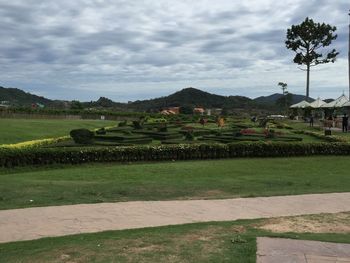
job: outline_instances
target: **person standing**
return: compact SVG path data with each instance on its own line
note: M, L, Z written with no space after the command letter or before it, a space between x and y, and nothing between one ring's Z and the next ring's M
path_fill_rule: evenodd
M310 127L313 127L314 125L314 118L312 114L310 117L309 124L310 122Z
M342 130L343 132L347 132L348 130L348 117L345 113L342 118Z

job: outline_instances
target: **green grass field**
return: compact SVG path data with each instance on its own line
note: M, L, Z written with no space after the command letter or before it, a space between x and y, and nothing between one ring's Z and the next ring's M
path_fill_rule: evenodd
M36 263L51 262L133 262L175 262L179 263L190 262L222 262L255 263L256 255L256 237L261 236L279 237L309 240L315 240L333 242L350 243L350 233L321 233L317 234L305 233L274 233L266 230L262 230L259 226L267 220L241 220L243 221L193 224L175 226L116 231L111 231L93 234L83 234L79 235L44 239L31 241L0 244L0 261L9 263L16 262ZM317 222L322 221L322 217L317 217Z
M95 128L99 128L107 126L112 126L116 124L116 121L85 120L74 120L32 119L0 119L0 144L8 144L22 142L30 140L49 138L57 137L67 135L69 135L69 133L72 129L83 128L91 129Z
M173 162L134 164L96 164L77 166L72 166L4 169L0 169L0 209L7 209L23 207L105 202L140 200L204 199L281 195L349 191L350 187L349 167L350 157L331 156L329 157L288 158L265 158Z

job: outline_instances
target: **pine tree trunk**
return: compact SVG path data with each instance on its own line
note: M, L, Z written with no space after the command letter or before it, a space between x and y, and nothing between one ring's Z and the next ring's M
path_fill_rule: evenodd
M306 88L306 101L309 101L309 92L310 76L310 64L307 64L307 73Z

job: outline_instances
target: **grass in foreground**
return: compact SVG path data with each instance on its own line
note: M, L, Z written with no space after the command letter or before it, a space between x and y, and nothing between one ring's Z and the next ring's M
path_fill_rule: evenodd
M22 142L32 140L57 137L68 135L72 129L84 128L91 129L95 128L99 128L107 126L115 125L117 123L114 121L88 120L73 120L33 119L0 119L0 144L8 144Z
M141 200L205 199L262 196L303 194L312 193L341 192L350 191L349 163L350 157L334 156L330 157L286 158L263 158L172 162L132 164L93 164L78 166L66 166L46 168L30 168L0 169L0 209L71 204Z
M246 220L242 221L192 224L176 226L105 232L94 234L85 234L55 238L47 238L39 240L4 244L0 244L0 262L31 262L35 263L46 262L174 262L224 262L251 263L255 262L256 254L256 237L265 236L347 243L350 243L350 236L349 232L339 230L339 233L331 233L327 231L322 233L302 233L298 232L278 233L265 230L261 226L270 223L270 218L266 220ZM319 223L321 222L331 228L333 220L337 216L331 215L326 215L326 221L323 215L306 216L308 222ZM298 222L303 222L305 217L285 218L290 221L296 218ZM347 214L342 214L342 218L349 218ZM348 219L344 227L350 227ZM286 219L281 217L281 221Z

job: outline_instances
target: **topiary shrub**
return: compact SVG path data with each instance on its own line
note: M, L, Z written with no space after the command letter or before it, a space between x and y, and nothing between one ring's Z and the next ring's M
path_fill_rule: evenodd
M101 128L97 130L96 129L96 134L101 135L105 135L106 133L106 132L105 128Z
M167 125L165 124L161 124L163 125L159 125L157 128L158 132L167 132L168 130Z
M193 131L194 130L190 130L186 132L185 136L185 140L189 141L193 141L195 137Z
M276 138L276 134L274 130L272 129L265 129L264 134L265 134L265 138L269 139Z
M82 144L92 144L93 142L94 136L94 132L91 131L87 129L75 129L70 132L70 135L73 139L75 143Z
M118 123L118 127L125 127L127 124L127 120L125 120L123 121Z
M134 129L139 130L137 129L142 129L143 128L141 122L142 121L134 121L132 122L133 124Z

